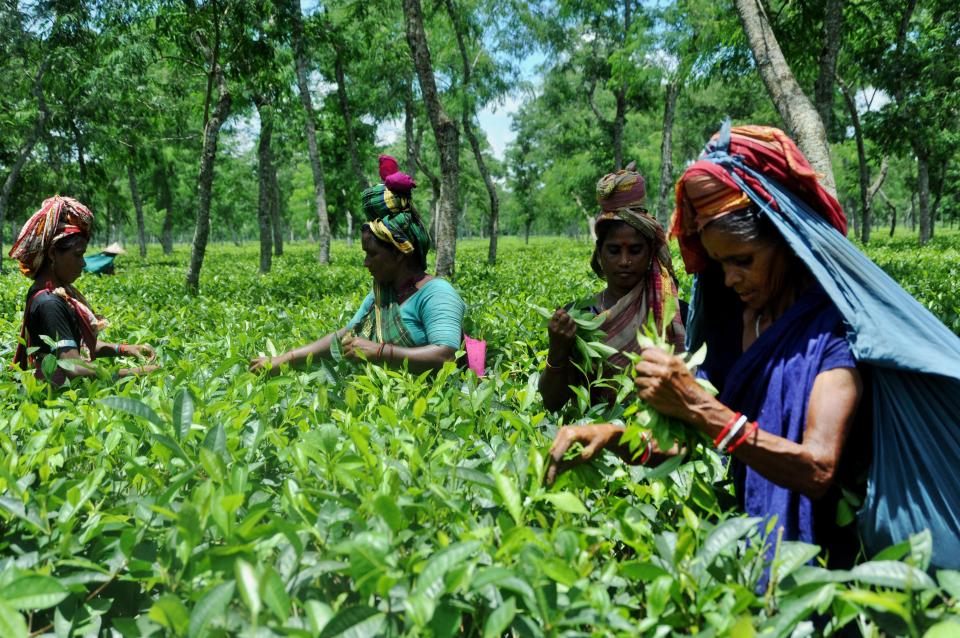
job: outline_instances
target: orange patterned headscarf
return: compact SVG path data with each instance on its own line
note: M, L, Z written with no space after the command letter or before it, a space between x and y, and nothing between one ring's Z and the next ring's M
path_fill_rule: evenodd
M21 272L31 279L35 278L49 248L65 237L75 234L80 234L89 239L93 222L93 213L76 199L56 195L45 200L40 208L24 225L17 239L9 253L10 257L19 261Z
M752 202L726 169L710 159L710 153L719 150L742 159L744 164L784 187L822 216L841 233L846 233L846 218L837 200L820 185L817 175L795 143L779 128L748 125L730 128L728 148L716 149L721 134L715 134L708 143L703 156L686 170L676 185L676 204L670 234L678 237L682 256L688 273L700 272L706 267L707 257L699 239L699 233L707 223L747 206ZM777 206L772 197L754 177L736 167L733 171L746 182L767 207L776 211Z

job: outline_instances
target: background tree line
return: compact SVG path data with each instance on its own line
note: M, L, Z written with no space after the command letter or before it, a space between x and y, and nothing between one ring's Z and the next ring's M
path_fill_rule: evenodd
M650 208L665 222L672 208L673 182L723 118L782 126L794 136L849 213L853 234L866 243L878 225L910 227L921 243L960 215L957 184L960 101L960 6L946 0L825 0L807 3L753 0L640 2L636 0L544 0L540 2L435 0L305 3L293 0L33 0L2 0L0 78L0 234L7 246L26 217L51 193L73 194L96 210L99 240L126 239L144 252L155 241L168 254L177 240L192 245L187 289L197 291L206 242L260 239L260 269L266 272L291 238L316 241L319 261L328 262L331 237L356 237L360 190L378 179L376 155L389 151L419 183L415 200L437 243L437 272L454 275L457 236L489 237L488 261L495 262L497 235L547 232L586 235L594 209L594 184L599 176L634 159L647 179ZM502 158L493 153L477 114L508 99L519 103L511 124L515 135Z

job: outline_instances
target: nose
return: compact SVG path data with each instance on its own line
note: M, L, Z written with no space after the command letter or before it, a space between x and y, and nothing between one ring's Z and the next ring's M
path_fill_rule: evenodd
M736 284L740 282L742 278L739 272L739 269L724 265L723 267L724 277L724 285L729 288L734 288Z

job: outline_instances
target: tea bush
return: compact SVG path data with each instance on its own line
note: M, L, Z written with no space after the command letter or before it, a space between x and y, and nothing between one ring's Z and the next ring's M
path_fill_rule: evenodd
M466 241L459 249L457 286L470 306L468 332L489 342L489 373L483 380L452 366L432 376L341 362L267 379L245 371L250 357L302 344L345 322L370 288L358 247L335 246L333 267L318 267L312 246L291 246L268 276L256 274L256 245L210 249L198 299L181 293L187 253L120 258L117 277L84 277L78 285L112 324L104 339L155 344L164 370L146 378L81 382L57 392L25 375L0 379L0 636L368 636L372 635L569 636L598 635L806 636L850 629L918 636L957 635L960 572L929 572L930 537L922 534L849 571L830 571L810 562L817 548L765 535L754 520L737 513L722 459L703 448L656 468L632 467L609 456L564 475L549 489L542 486L546 451L562 420L623 418L623 409L587 411L576 405L561 418L545 413L535 388L547 346L543 320L530 306L555 307L599 287L588 266L591 246L569 240L533 240L529 246L507 239L496 268L484 265L485 244ZM907 254L896 246L871 247L879 262L957 331L956 247ZM8 271L1 279L0 358L10 360L27 281Z

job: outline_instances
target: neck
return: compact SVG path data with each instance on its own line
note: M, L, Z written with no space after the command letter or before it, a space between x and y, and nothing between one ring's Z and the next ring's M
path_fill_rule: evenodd
M608 303L608 307L613 305L630 292L634 288L622 289L608 284L608 285L603 294L603 300Z
M797 281L794 285L786 287L781 295L779 295L757 313L761 315L771 322L775 321L789 309L812 284L812 279L808 276L804 276Z
M34 281L44 286L49 283L55 288L67 286L57 278L53 271L48 268L42 268L34 279Z
M393 287L397 290L411 283L412 280L415 284L425 274L423 270L416 268L404 267L398 272L392 283Z

